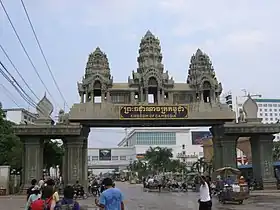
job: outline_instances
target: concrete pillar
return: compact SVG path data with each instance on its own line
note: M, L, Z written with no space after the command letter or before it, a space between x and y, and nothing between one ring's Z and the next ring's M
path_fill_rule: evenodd
M82 161L83 164L82 165L83 169L82 174L82 180L83 186L84 186L86 190L88 186L88 140L86 137L83 139L82 156L83 160Z
M81 183L83 183L82 181L84 172L83 159L83 138L79 137L67 137L65 140L65 147L67 148L65 151L65 161L66 163L64 169L66 172L64 180L65 180L65 184L74 184L77 180Z
M157 94L157 103L160 104L162 103L160 91L160 89L158 87Z
M135 104L135 93L136 92L132 91L130 93L130 100L131 104Z
M67 161L68 154L67 156L68 152L68 148L67 145L66 140L63 140L64 152L62 167L62 176L64 183L64 184L68 183L68 178L67 174L68 166L67 167L68 159Z
M148 88L145 88L145 97L144 95L145 99L146 100L144 100L147 105L149 102L149 97L147 96L149 96L148 92Z
M274 174L273 159L273 139L276 137L270 134L266 134L268 135L256 135L251 137L250 139L252 155L252 160L253 172L254 178L258 181L263 181L264 189L271 188L275 188L276 190L276 182Z
M217 126L212 126L210 129L210 133L211 131L213 138L212 136L213 150L213 166L215 170L219 168L223 167L223 153L222 144L221 142L224 135L223 130L219 130L221 129Z
M165 102L165 93L163 89L162 90L161 99L161 103L164 104Z
M105 100L105 93L102 89L101 91L101 102L104 102Z
M39 137L35 137L31 136L33 137L27 137L23 139L21 139L23 142L24 149L23 160L23 182L25 187L31 186L30 185L32 179L36 179L38 180L42 177L43 173L43 140Z
M106 94L106 100L107 102L111 102L111 96L109 90Z
M79 102L84 103L84 95L86 94L82 93L81 93L80 97L81 101Z
M145 89L141 88L140 89L140 100L139 101L143 103L144 101L144 97L143 90Z
M237 141L239 137L240 136L224 136L222 140L221 139L222 150L223 158L222 156L223 163L223 167L230 167L237 168L237 155L236 151Z

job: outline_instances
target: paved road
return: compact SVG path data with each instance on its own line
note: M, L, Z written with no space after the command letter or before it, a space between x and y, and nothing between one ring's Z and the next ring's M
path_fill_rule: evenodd
M126 202L125 200L127 210L197 210L198 208L197 201L198 197L197 193L190 192L186 193L166 193L147 192L143 192L142 187L138 185L130 185L126 183L117 183L117 187L121 189L125 196ZM262 210L266 209L273 210L280 210L280 201L279 196L258 196L252 198L248 200L242 205L236 205L230 204L222 205L216 202L216 200L213 201L213 210ZM25 196L12 196L10 197L0 197L0 209L7 210L18 210L23 208L25 201ZM91 197L86 200L80 200L79 202L83 205L88 206L88 210L94 210L93 199Z

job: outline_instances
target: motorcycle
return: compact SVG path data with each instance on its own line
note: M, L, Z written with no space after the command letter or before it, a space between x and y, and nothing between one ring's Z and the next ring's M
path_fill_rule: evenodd
M83 187L78 188L74 189L74 199L87 199L87 195L84 191Z
M92 191L92 195L96 197L98 194L99 196L99 186L95 185L91 187L93 188L91 189Z

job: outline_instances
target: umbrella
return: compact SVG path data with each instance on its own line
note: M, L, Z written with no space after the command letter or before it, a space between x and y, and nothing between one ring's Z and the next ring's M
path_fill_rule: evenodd
M216 172L218 173L222 173L231 174L229 173L237 175L241 173L240 170L239 170L235 168L229 167L222 167L224 168L217 169Z

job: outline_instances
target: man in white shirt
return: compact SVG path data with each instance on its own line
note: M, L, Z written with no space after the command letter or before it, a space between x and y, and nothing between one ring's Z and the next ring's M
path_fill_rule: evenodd
M201 184L200 189L199 207L199 210L211 210L212 208L212 203L210 193L209 187L210 187L206 181L205 177L203 176L201 176L200 179Z

